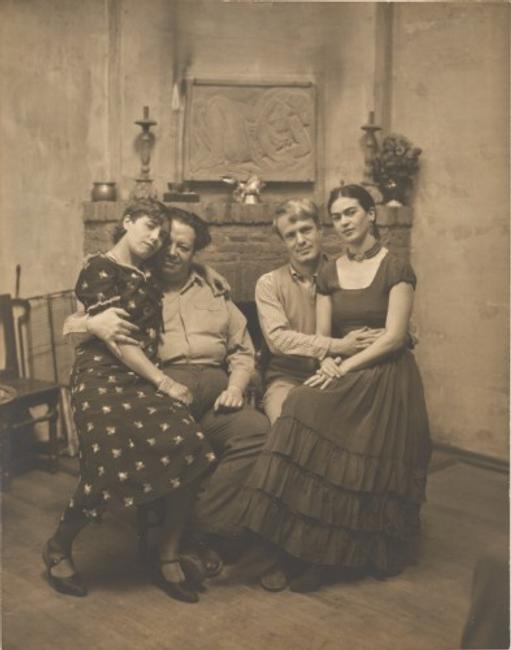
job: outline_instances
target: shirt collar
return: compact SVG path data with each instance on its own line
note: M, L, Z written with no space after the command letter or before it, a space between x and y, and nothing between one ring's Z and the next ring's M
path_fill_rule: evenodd
M196 271L192 269L190 274L187 280L180 290L179 293L183 294L195 284L197 284L202 287L205 283L205 281Z
M304 282L308 279L301 273L294 268L290 262L288 267L291 277L296 281ZM328 258L325 253L321 253L320 260L316 272L312 276L312 280L315 284L318 275L322 267L327 260L328 262Z

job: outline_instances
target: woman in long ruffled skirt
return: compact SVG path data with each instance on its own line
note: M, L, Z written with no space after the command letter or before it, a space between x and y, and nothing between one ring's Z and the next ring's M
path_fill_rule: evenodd
M391 253L379 242L375 223L376 211L372 197L362 186L348 185L333 190L327 203L334 227L346 244L346 254L324 265L317 282L317 333L340 338L359 327L382 328L382 332L370 346L345 359L326 357L316 375L290 393L246 485L243 500L243 526L280 548L294 561L295 575L290 584L294 591L308 591L318 588L336 569L369 571L389 576L400 571L408 560L419 530L419 512L425 497L426 477L431 448L428 420L420 375L413 355L409 327L416 277L409 263Z

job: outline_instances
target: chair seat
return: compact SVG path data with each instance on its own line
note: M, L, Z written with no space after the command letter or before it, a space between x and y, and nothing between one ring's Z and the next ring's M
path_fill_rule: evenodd
M59 412L60 386L55 382L20 377L26 370L23 328L27 326L31 307L29 301L24 299L12 299L9 294L0 294L0 346L4 352L0 371L0 486L3 490L9 485L12 461L11 444L15 440L20 451L27 430L32 430L35 424L48 423L48 443L44 445L48 450L49 469L54 472L57 468L58 456L57 423ZM34 412L34 407L44 407L44 413L41 408ZM13 460L22 460L20 454ZM31 447L35 449L36 445L31 440Z
M19 399L32 398L44 401L49 400L54 401L56 397L58 398L60 388L56 383L30 378L2 378L2 384L14 389L16 392L14 399Z
M2 385L5 393L10 393L5 401L0 403L0 454L2 458L0 477L0 486L2 490L7 488L10 482L11 466L11 438L26 426L31 426L39 422L48 422L49 426L48 453L49 470L53 472L57 470L58 456L57 423L60 388L57 384L42 380L19 378L2 378ZM47 406L47 413L37 416L30 413L29 408L43 405Z

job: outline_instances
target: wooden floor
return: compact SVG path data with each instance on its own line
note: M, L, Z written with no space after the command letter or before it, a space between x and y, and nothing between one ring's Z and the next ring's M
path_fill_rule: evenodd
M508 488L507 475L444 458L436 458L428 485L428 501L423 512L423 541L420 563L397 577L382 582L369 578L357 582L332 585L312 595L264 592L255 584L216 579L197 605L185 605L172 600L149 584L136 559L135 535L129 521L109 520L100 526L90 525L76 542L75 559L91 589L86 599L71 598L54 593L42 578L41 546L49 535L75 483L75 477L63 472L53 475L36 470L15 478L9 492L3 495L3 650L296 650L419 649L438 650L458 647L467 608L473 563L489 543L508 549Z

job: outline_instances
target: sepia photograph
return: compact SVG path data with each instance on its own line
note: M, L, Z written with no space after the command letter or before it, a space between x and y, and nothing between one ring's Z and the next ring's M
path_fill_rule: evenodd
M509 444L510 440L510 3L506 1L389 2L298 0L0 0L0 356L1 646L3 650L437 650L510 648Z

